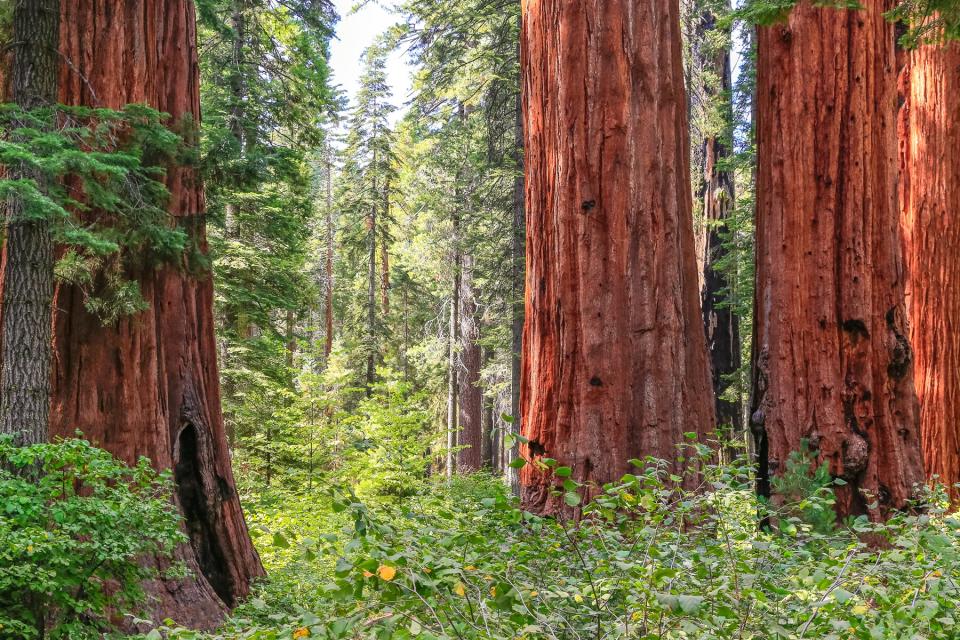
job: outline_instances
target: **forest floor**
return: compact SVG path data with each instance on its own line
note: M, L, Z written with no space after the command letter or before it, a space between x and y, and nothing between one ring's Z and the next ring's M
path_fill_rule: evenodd
M791 490L796 499L773 511L756 498L748 468L708 467L701 485L691 492L661 464L650 460L650 466L623 477L585 507L582 521L539 517L522 511L501 481L485 475L429 480L401 495L364 495L323 482L312 491L268 490L243 494L250 529L269 575L214 638L268 640L328 639L425 640L733 639L814 638L835 640L954 639L960 600L960 519L947 511L943 493L928 495L925 514L896 514L886 524L870 523L864 518L836 522L829 474L796 473ZM562 467L554 469L563 500L574 509L580 488ZM166 628L152 637L186 640L209 636ZM758 528L758 513L769 515L770 529ZM806 461L797 460L797 469L809 469Z

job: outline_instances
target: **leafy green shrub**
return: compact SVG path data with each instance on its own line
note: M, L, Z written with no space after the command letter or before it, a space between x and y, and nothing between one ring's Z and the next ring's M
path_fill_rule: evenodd
M23 638L48 637L75 640L98 637L111 626L108 617L122 616L143 599L142 580L158 575L156 567L140 562L145 555L170 556L175 546L186 540L179 528L179 515L171 500L170 474L155 472L145 458L131 468L82 439L17 448L6 438L0 440L0 637Z
M304 599L277 601L269 588L242 609L232 628L216 638L535 639L837 639L954 638L960 590L957 585L960 519L947 512L943 492L930 492L921 511L898 514L882 525L860 517L826 527L823 512L831 509L833 496L802 452L794 458L794 492L778 507L767 505L754 495L752 468L746 464L710 465L708 449L694 444L687 453L699 485L692 489L661 460L635 460L636 471L607 486L583 510L583 521L543 518L523 512L501 484L482 477L435 483L432 490L399 504L367 505L348 490L333 490L328 500L341 531L316 531L322 515L284 537L285 552L300 556L290 580L298 580ZM570 469L546 463L568 505L578 504L584 489L570 478ZM162 633L174 638L201 637L190 632L167 629ZM760 519L772 524L760 529Z

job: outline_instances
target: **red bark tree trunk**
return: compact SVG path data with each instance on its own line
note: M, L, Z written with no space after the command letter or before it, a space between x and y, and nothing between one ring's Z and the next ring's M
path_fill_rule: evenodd
M914 375L920 406L920 426L923 457L927 474L951 486L960 482L960 314L960 137L960 44L954 43L946 46L926 46L904 54L906 64L902 72L902 107L900 122L901 216L908 276L907 296L914 356Z
M523 8L522 61L525 108L527 233L527 289L522 382L522 432L530 440L523 453L534 458L545 456L572 467L575 479L599 484L613 480L630 469L628 459L652 455L673 460L686 431L706 434L714 429L712 386L698 301L698 281L693 237L687 124L677 0L582 0L524 0ZM528 509L550 513L563 508L550 494L551 480L529 464L521 472L523 502Z
M868 0L864 10L815 9L806 1L798 5L785 24L760 29L758 42L757 111L758 160L757 193L757 267L753 426L758 438L761 492L769 493L769 478L784 471L788 457L805 439L846 485L838 488L838 513L882 517L889 510L905 507L915 484L923 480L917 413L905 314L904 279L897 215L895 28L882 17L889 2Z
M248 593L251 579L264 573L248 535L234 483L221 413L213 315L213 290L210 272L190 271L187 264L156 269L145 267L135 274L150 310L107 327L85 311L80 290L60 284L55 297L53 391L51 430L54 435L69 436L79 429L95 443L130 462L147 455L157 468L173 469L178 488L176 497L191 541L178 552L194 575L186 580L151 585L155 613L183 624L209 628L218 624L227 608ZM61 51L67 63L61 69L60 98L66 104L117 108L129 103L142 103L171 114L174 125L194 143L199 119L198 69L194 4L191 0L76 0L62 3ZM204 208L201 184L191 168L169 168L170 211L201 249L205 251Z

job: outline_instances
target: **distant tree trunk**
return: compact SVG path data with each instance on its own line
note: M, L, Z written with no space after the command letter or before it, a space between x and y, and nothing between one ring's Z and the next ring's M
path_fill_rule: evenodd
M910 52L903 52L906 63L901 75L903 105L900 116L901 216L908 276L907 296L914 356L914 375L920 406L920 427L923 457L928 476L939 475L939 480L951 487L960 481L960 317L960 44L954 43L947 46L925 46Z
M458 446L463 447L457 453L457 471L462 472L478 471L482 466L482 436L483 392L480 386L480 381L482 362L482 349L478 342L480 338L473 278L473 257L466 253L462 259L462 264L459 303L459 336L460 370L462 374L458 376L458 406L459 410L458 433Z
M458 278L454 277L454 293L450 305L450 317L448 343L449 350L448 357L448 386L446 434L447 438L445 473L447 478L452 478L454 472L455 462L454 450L457 442L457 413L458 379L457 349L459 321L458 314L458 288L457 284Z
M523 99L519 87L515 97L514 156L517 174L514 181L513 194L513 224L511 274L512 296L510 410L514 422L506 425L514 432L519 432L521 407L520 398L522 375L522 353L524 318L525 290L526 231L524 161ZM520 495L519 473L507 465L519 456L519 445L513 445L509 451L504 452L506 460L502 467L506 469L512 492L516 495Z
M699 146L697 173L695 178L705 227L704 232L701 271L701 304L708 350L711 364L717 421L727 437L742 437L742 411L740 402L723 399L730 385L729 378L739 370L741 360L738 318L727 304L729 282L717 265L728 254L724 242L724 233L735 204L734 177L729 169L722 166L731 156L733 116L730 98L733 88L729 47L721 47L711 41L712 34L721 29L709 6L702 6L696 17L696 37L692 49L695 70L698 74L697 93L705 103L700 107L703 124ZM715 123L719 115L721 124Z
M483 469L494 471L495 467L494 434L494 400L481 391L481 406L482 404L480 447L481 465ZM487 366L492 358L492 351L488 348L482 348L481 362L483 367Z
M377 248L378 214L376 205L374 205L368 218L368 289L367 312L367 353L365 383L367 397L371 397L373 384L375 380L377 330L376 325L378 278ZM376 192L376 185L374 181L374 192Z
M384 317L389 316L390 308L389 294L390 288L390 270L388 236L388 231L387 222L390 218L390 204L391 190L390 181L388 177L384 191L384 213L382 217L383 221L381 225L380 256L380 263L381 280L380 284L382 313Z
M289 308L286 312L285 332L286 344L286 364L289 370L294 367L297 348L296 327L296 313Z
M523 37L526 155L527 249L527 305L523 340L522 429L530 444L522 447L531 458L550 457L572 468L576 480L601 484L618 478L631 468L627 460L651 455L675 461L685 432L710 433L715 425L707 352L698 302L697 270L693 240L688 138L677 0L581 0L531 0L524 3ZM550 514L563 508L549 492L552 481L530 464L521 471L525 507ZM686 465L674 461L672 469L679 472Z
M406 382L409 378L409 368L408 353L410 341L409 330L409 286L404 286L401 290L402 316L401 323L402 328L400 358L403 378Z
M758 38L757 109L758 122L756 339L752 422L759 439L760 491L770 493L769 478L784 471L788 457L805 439L834 475L848 484L837 488L838 514L868 514L875 519L907 505L915 484L923 480L917 413L904 304L904 279L897 215L896 71L893 26L882 17L888 2L868 0L865 11L818 9L803 1L784 24L760 29Z
M325 268L325 334L324 353L325 361L329 360L333 345L334 329L333 299L334 293L334 232L332 175L333 169L332 150L328 144L327 149L326 174L326 245Z
M160 469L172 469L177 486L176 499L191 541L177 552L193 575L187 579L149 584L156 618L170 617L192 627L212 628L220 622L227 608L249 593L251 579L264 573L249 537L234 484L221 411L213 315L213 290L211 274L188 269L187 263L158 268L142 265L129 274L138 280L149 310L106 327L85 309L81 290L65 283L56 287L51 434L68 437L79 429L94 442L130 463L145 455ZM129 103L144 103L172 115L171 124L191 141L195 141L199 112L199 80L194 3L189 0L130 0L124 3L102 0L73 0L62 4L61 52L69 63L60 66L60 101L69 104L118 108ZM202 188L193 167L169 167L170 211L200 250L206 250Z
M31 218L22 199L12 195L6 202L5 241L2 263L2 336L0 358L0 434L12 434L16 443L25 445L46 442L49 438L51 383L51 319L54 284L54 244L49 220ZM59 0L36 0L13 3L13 60L10 74L12 101L25 110L55 105L58 97ZM24 167L13 165L6 168L9 180L34 180L43 189L44 177Z

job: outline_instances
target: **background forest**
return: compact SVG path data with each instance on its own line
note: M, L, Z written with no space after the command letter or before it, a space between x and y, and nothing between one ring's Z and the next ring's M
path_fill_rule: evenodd
M615 0L402 0L377 6L393 23L365 50L350 92L330 60L343 15L370 15L371 6L316 0L0 0L0 195L7 204L3 270L0 437L0 638L562 638L955 638L960 525L951 508L960 474L960 345L953 218L960 203L960 45L960 7L955 0L841 1ZM409 95L393 96L399 57L411 74Z

